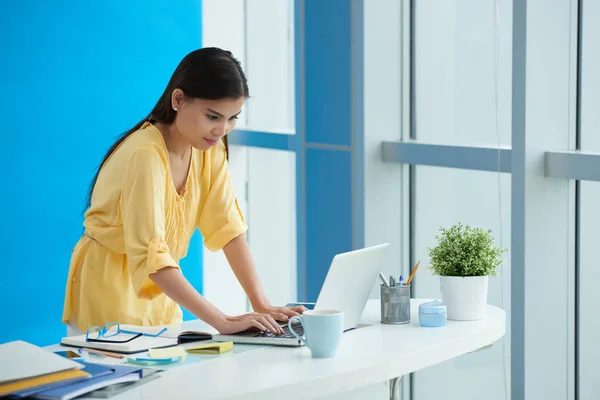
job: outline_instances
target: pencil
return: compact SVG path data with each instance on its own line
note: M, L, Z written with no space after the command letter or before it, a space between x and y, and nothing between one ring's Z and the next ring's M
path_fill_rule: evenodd
M419 266L420 262L420 260L415 266L413 269L412 273L410 274L409 278L406 283L407 286L410 285L411 282Z
M108 352L94 349L87 348L83 348L85 351L96 354L101 354L110 357L120 359L124 358L122 355Z

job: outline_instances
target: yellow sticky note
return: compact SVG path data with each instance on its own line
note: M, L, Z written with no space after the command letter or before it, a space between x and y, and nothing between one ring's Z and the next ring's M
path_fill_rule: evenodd
M154 349L150 349L148 352L150 358L163 359L168 358L185 357L186 353L184 348L180 346L175 347L159 348Z
M221 342L205 344L193 347L187 349L187 352L195 354L220 354L232 350L233 346L233 341L227 342Z

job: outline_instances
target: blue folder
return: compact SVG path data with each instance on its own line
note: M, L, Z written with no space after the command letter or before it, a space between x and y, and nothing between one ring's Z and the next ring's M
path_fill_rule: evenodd
M112 385L114 381L130 374L134 374L136 379L141 379L143 368L120 365L103 365L93 364L103 368L107 368L109 372L83 380L35 393L31 398L49 400L62 399L70 399L101 388Z
M109 366L90 363L80 360L77 361L85 366L82 371L89 373L91 377L80 377L65 381L51 383L27 389L10 394L12 398L22 398L33 395L40 392L76 383L83 381L87 381L89 379L113 373L113 369Z

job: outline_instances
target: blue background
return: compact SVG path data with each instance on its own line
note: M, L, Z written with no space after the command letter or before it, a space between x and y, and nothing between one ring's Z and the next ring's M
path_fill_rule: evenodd
M201 46L201 0L155 0L86 2L82 1L25 1L4 4L0 18L0 114L2 122L3 153L0 160L3 221L1 294L4 298L0 334L0 343L20 339L41 345L57 342L67 333L61 320L65 287L71 252L82 232L82 210L88 185L96 167L117 135L127 130L148 114L163 91L174 69L185 54ZM202 239L196 231L188 256L181 264L185 274L198 289L202 290Z

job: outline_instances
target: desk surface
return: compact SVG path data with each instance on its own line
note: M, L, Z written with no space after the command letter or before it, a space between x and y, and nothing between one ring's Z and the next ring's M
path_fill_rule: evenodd
M379 300L369 300L360 323L371 325L345 333L336 358L330 359L311 359L309 348L288 348L261 346L254 350L236 354L223 354L217 358L165 371L162 377L121 394L112 399L163 399L171 397L179 399L242 399L290 398L283 393L294 393L293 398L309 398L347 391L383 382L434 365L492 344L504 336L506 324L506 313L497 307L488 306L486 320L469 322L449 321L445 328L423 328L418 325L418 304L426 300L411 300L412 323L408 325L380 325ZM184 323L184 329L187 324L198 327L194 321Z

